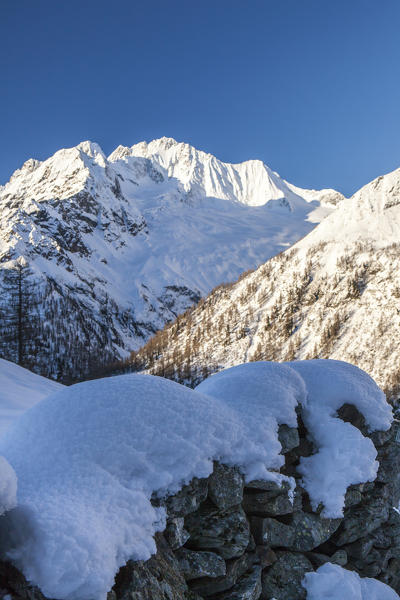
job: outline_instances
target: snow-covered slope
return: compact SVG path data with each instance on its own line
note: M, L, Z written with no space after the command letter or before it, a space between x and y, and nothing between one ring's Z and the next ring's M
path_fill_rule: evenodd
M295 358L329 357L352 362L368 372L392 395L400 386L400 168L367 184L351 198L343 201L335 211L292 248L272 259L233 285L222 286L177 322L158 335L136 358L137 365L178 379L198 381L209 371L251 360L291 360Z
M55 382L35 374L28 370L6 360L0 359L0 436L4 433L11 423L28 409L47 396L61 390L63 386Z
M241 272L258 265L307 234L343 197L332 189L316 192L292 187L260 161L250 161L237 165L225 164L210 155L168 138L162 138L148 144L144 142L130 148L118 147L107 159L98 144L84 142L73 148L61 150L44 162L29 159L0 191L0 271L7 274L21 256L30 268L29 289L35 284L35 322L39 331L34 337L40 341L40 351L29 350L37 356L36 368L44 374L66 379L81 375L98 365L123 356L221 282L234 280ZM9 346L8 354L2 349L2 356L15 359L15 349Z

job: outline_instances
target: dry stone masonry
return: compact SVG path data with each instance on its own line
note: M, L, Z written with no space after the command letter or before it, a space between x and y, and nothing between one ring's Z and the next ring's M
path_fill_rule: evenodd
M294 476L297 482L293 500L287 483L280 485L270 481L245 482L238 469L216 463L213 473L208 479L194 480L177 495L162 500L154 498L156 504L163 503L168 513L168 528L157 539L158 553L145 563L130 563L120 571L112 595L115 600L176 600L180 599L235 600L301 600L307 597L301 583L305 575L328 561L357 572L360 576L377 578L400 592L400 515L397 509L400 497L400 423L396 420L389 431L368 434L362 415L352 406L346 405L339 412L342 419L351 423L372 439L377 449L380 466L376 481L351 486L347 491L343 518L329 519L320 517L322 506L314 512L296 469L301 456L309 456L315 451L299 416L299 428L280 427L280 439L285 457L285 466L280 470L284 474Z
M296 469L301 457L310 455L315 451L302 422L300 411L298 428L280 427L279 436L286 462L280 473L295 477L296 485L293 497L289 484L258 480L246 482L237 468L215 463L213 473L206 479L194 479L177 494L164 498L152 497L154 505L165 507L168 517L165 532L156 534L157 552L149 561L128 562L117 574L114 587L109 593L108 600L303 600L307 594L301 583L306 574L329 562L357 572L361 577L375 577L400 592L400 514L397 508L400 498L400 422L395 420L389 431L368 434L363 417L353 406L345 405L339 412L340 418L351 423L372 439L377 449L380 466L376 481L353 485L346 492L344 518L329 519L321 517L322 505L314 512ZM0 585L2 595L17 600L44 599L40 591L29 586L19 572L4 562L0 570Z

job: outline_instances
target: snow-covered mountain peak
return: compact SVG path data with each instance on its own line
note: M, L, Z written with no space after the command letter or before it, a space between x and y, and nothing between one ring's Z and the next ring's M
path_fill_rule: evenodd
M117 162L115 161L125 158L123 157L131 156L131 148L126 146L120 145L108 156L108 161L111 162Z
M333 190L325 190L321 193L310 190L303 190L286 182L275 172L259 159L249 160L241 163L233 164L221 161L211 154L198 150L189 144L177 141L172 138L161 138L148 143L142 142L131 147L129 155L149 159L156 163L166 171L169 177L174 177L182 183L184 190L194 198L205 196L214 198L239 202L247 206L262 206L270 203L270 208L285 209L291 211L307 202L316 201L332 208L343 196ZM335 196L336 201L324 204L323 199L328 196ZM126 149L118 149L118 155L128 156Z
M76 148L85 154L90 157L93 158L96 163L104 167L107 162L106 156L101 148L97 143L89 141L82 141Z
M10 179L10 181L12 181L19 178L21 175L24 176L28 173L32 172L36 169L42 164L41 161L31 158L24 162L22 166L13 173ZM2 185L0 189L6 187Z
M332 208L324 209L310 191L292 187L258 159L236 165L228 164L187 144L168 138L162 138L149 143L143 142L128 148L120 145L107 159L98 144L86 140L72 148L62 149L43 162L28 161L0 191L0 273L7 263L23 255L38 278L38 287L41 291L41 312L48 321L56 321L50 336L53 341L45 346L55 359L40 358L44 374L57 376L66 351L64 345L68 339L68 357L74 354L65 377L84 372L93 356L108 360L138 346L153 333L223 281L230 281L291 245L311 230Z

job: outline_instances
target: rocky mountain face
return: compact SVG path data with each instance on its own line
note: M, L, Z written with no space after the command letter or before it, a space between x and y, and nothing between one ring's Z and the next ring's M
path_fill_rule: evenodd
M250 161L237 165L226 164L186 144L163 137L148 144L144 142L130 148L120 146L107 158L97 144L84 142L73 148L61 150L44 162L29 159L0 190L0 273L3 294L0 309L1 338L0 355L15 362L24 355L23 363L44 375L67 381L83 376L97 366L125 356L221 282L234 280L243 271L255 267L302 237L337 206L343 197L333 190L313 191L300 189L286 182L260 161Z
M136 367L192 384L202 380L207 374L238 363L256 360L284 360L315 358L333 358L351 362L369 373L393 397L399 394L400 386L400 169L371 182L347 199L309 234L291 248L273 258L232 285L223 285L163 330L132 358Z

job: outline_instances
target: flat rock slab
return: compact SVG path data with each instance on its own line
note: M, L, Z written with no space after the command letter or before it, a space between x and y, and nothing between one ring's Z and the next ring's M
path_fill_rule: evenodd
M252 532L258 544L265 544L271 547L285 547L290 550L301 551L309 551L317 547L329 539L338 528L343 520L339 519L324 519L317 515L310 513L298 512L293 514L293 519L291 524L285 524L273 518L266 518L252 517L251 522Z
M185 527L190 534L190 538L188 542L188 547L198 550L207 550L214 551L221 555L224 559L230 559L242 555L248 547L250 540L250 528L245 513L241 507L235 507L223 512L204 504L198 511L187 516L185 520Z
M236 583L252 566L255 560L255 556L251 554L247 553L238 558L227 562L226 565L226 576L215 578L206 578L190 581L190 588L201 596L206 597L226 591L231 590Z
M165 506L169 517L171 518L178 517L183 517L197 510L201 503L206 499L208 492L208 479L201 479L195 478L187 485L183 486L181 490L174 495L163 497L162 498L155 496L152 497L152 503L156 506Z
M175 552L175 556L178 562L181 571L187 581L203 577L218 577L226 575L226 565L224 559L220 556L212 552L202 551L204 552L193 551L185 548L181 548Z

